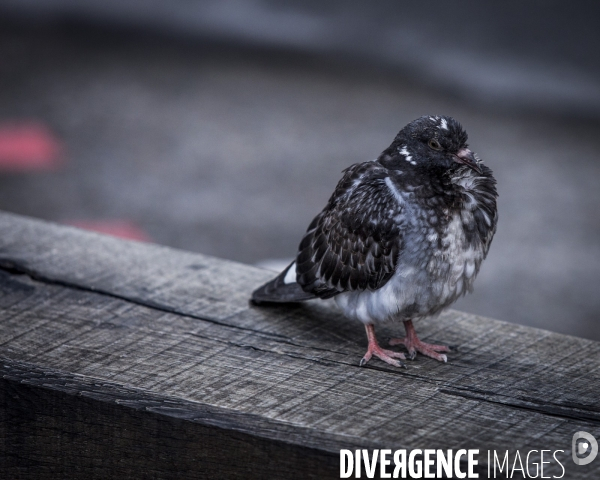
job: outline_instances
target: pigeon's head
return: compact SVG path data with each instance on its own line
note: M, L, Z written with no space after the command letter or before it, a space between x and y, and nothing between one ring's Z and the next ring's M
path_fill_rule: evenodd
M428 172L432 174L439 173L452 172L462 165L466 165L477 173L482 173L475 154L469 150L467 144L467 134L461 125L454 118L447 116L423 116L406 125L398 134L391 145L382 155L382 159L389 168Z

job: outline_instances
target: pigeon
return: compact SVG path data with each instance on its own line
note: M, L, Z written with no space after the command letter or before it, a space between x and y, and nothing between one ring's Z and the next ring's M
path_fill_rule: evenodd
M384 322L404 322L405 337L389 340L390 345L403 345L412 361L418 353L446 363L449 346L424 343L417 337L413 321L438 314L473 288L473 283L492 241L498 221L496 183L491 170L467 146L467 134L459 122L449 116L423 116L406 125L377 159L352 165L345 170L326 206L313 220L300 243L296 259L274 279L254 291L251 299L254 304L298 302L317 298L324 299L333 298L346 318L364 323L369 346L359 365L364 365L374 356L391 365L406 368L404 353L380 347L375 334L375 326Z

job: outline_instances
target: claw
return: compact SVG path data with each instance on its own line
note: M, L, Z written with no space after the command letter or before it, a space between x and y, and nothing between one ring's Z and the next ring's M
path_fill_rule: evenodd
M447 356L441 353L459 350L456 346L451 347L442 345L429 344L421 341L417 336L411 320L404 321L406 332L406 337L404 338L390 339L388 343L393 346L401 344L405 346L409 353L408 358L413 361L416 357L418 352L442 362L447 363Z
M371 359L373 355L385 362L393 366L403 368L407 368L405 364L398 359L405 359L406 357L403 353L382 349L377 342L374 331L374 326L370 324L365 326L367 332L368 342L368 349L366 353L359 363L360 366L364 366Z

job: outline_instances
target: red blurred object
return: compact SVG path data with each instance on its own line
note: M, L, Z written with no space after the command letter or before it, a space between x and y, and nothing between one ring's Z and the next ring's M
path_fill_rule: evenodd
M132 222L125 220L78 220L74 221L64 222L72 226L125 239L149 242L151 239L143 230Z
M0 171L22 171L45 170L56 168L60 163L61 154L64 150L63 146L47 127L40 123L31 122L18 124L16 123L0 125Z

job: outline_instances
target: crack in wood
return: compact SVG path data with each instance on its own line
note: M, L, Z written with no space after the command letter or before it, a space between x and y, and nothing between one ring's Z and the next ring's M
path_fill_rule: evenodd
M16 274L26 275L33 280L50 285L60 286L76 290L93 293L106 296L167 313L173 313L188 318L205 321L226 327L250 332L267 337L284 339L287 337L277 334L263 332L252 329L226 323L208 316L195 315L183 312L175 308L158 303L134 297L118 295L112 292L87 286L72 283L42 275L15 262L0 258L0 271Z
M530 411L563 419L570 419L586 421L595 424L600 425L600 416L594 415L591 411L585 410L578 412L552 405L528 405L524 403L520 403L505 401L494 400L488 396L480 396L465 390L457 390L446 388L441 388L440 392L448 395L457 396L468 399L493 403L512 408ZM517 398L499 395L495 396L515 400L521 400Z

